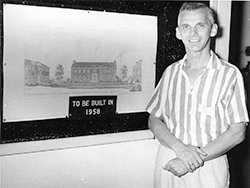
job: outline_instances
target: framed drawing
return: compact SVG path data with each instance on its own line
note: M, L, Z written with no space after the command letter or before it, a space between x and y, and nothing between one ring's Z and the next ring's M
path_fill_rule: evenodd
M22 5L3 4L4 32L4 52L3 59L4 77L3 120L7 122L14 121L60 118L68 116L69 100L69 96L104 95L113 95L117 96L117 113L138 112L143 111L153 89L155 81L155 70L157 39L157 17L153 16L137 15L128 15L128 14L93 11Z

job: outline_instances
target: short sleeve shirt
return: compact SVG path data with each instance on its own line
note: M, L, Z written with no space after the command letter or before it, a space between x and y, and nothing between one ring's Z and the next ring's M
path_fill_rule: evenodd
M242 75L241 74L237 67L219 58L211 51L211 57L204 72L199 76L193 85L190 84L188 76L183 70L183 66L185 66L186 56L181 60L167 67L150 100L146 108L149 113L161 119L175 136L186 144L189 144L197 146L204 146L216 138L228 129L229 125L234 123L249 122L246 104L245 93Z

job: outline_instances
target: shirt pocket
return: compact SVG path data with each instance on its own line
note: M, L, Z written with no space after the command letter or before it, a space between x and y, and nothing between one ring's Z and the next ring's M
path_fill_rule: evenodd
M199 104L198 110L199 112L207 115L214 118L216 115L216 108L214 107L206 106L202 104Z

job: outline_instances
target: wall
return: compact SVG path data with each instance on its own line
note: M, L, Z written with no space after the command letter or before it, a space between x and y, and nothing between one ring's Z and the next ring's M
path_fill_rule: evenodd
M242 20L242 26L240 42L240 51L244 49L246 46L250 46L250 1L245 1L241 3L243 3ZM247 138L244 144L241 149L241 159L243 162L242 166L243 182L244 188L246 188L250 187L250 181L249 177L250 167L250 127L248 126ZM241 52L240 57L240 68L246 67L248 61L250 61L250 56L244 56ZM250 86L246 86L249 87L250 87Z
M108 188L127 188L131 187L142 188L152 188L154 162L158 144L157 141L151 138L145 139L141 139L137 140L124 141L120 142L103 144L91 146L76 147L70 148L41 151L25 152L21 154L7 154L1 157L1 187L4 188L54 188L58 187L63 188L73 187L76 188L80 187L93 188L99 188L103 187ZM49 147L50 141L42 141L42 145ZM71 142L70 138L66 139L63 141ZM83 138L77 138L78 142L81 142ZM146 134L139 131L137 134Z
M242 20L242 28L240 41L240 51L242 51L246 46L250 46L250 1L244 1L243 4L242 9L243 7ZM250 56L244 56L241 52L240 57L240 67L242 68L246 66L247 65L247 61L250 61Z

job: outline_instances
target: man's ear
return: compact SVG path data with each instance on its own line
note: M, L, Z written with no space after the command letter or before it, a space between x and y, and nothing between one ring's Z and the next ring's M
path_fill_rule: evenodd
M212 27L212 29L210 35L212 37L216 36L218 32L218 25L217 24L213 24Z
M179 29L180 28L176 27L176 37L180 40L182 40Z

